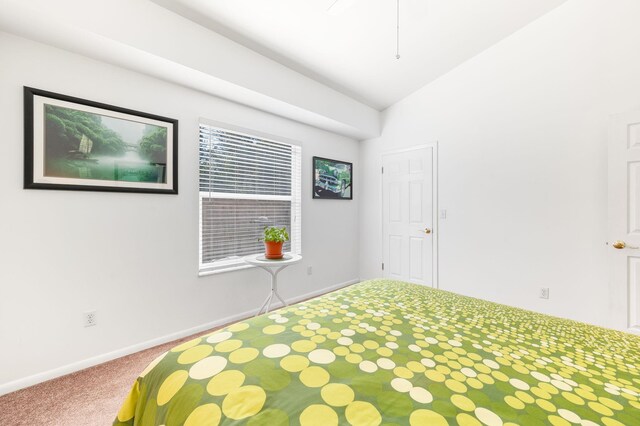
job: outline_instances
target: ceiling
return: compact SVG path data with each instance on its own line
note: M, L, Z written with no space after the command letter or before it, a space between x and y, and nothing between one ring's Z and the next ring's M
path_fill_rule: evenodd
M327 13L334 0L152 0L158 4L338 91L379 110L383 110L561 4L567 0L400 0L400 59L396 61L396 0L338 0L345 7L338 13Z

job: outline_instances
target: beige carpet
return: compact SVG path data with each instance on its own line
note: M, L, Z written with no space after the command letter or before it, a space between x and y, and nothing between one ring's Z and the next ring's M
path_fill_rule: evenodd
M0 397L0 426L92 426L111 425L123 401L140 372L157 356L182 342L203 334L210 333L214 329L161 345L90 368L15 392Z

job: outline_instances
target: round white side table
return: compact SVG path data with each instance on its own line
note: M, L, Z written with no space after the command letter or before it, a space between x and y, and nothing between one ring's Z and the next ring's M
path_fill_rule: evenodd
M271 291L256 316L260 315L264 308L264 313L269 312L271 303L274 295L286 306L289 306L278 293L277 290L277 274L288 266L299 262L303 259L300 255L290 254L285 254L282 259L266 259L263 254L258 254L245 257L242 259L248 264L262 268L270 274L271 278Z

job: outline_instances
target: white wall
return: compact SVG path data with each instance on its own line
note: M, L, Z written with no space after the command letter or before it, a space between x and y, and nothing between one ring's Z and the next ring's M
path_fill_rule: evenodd
M625 327L616 313L607 271L607 193L607 116L640 106L640 54L637 43L640 38L640 3L632 0L571 0L387 110L383 115L383 136L362 143L360 160L362 180L368 184L360 190L360 274L362 278L381 276L380 152L439 140L439 208L448 210L448 219L440 221L440 288L447 290L597 324ZM539 288L550 287L550 300L538 299Z
M320 155L354 162L358 171L358 142L136 73L0 32L0 122L2 130L0 148L0 326L0 394L49 376L27 377L55 369L58 374L100 359L127 347L257 309L268 292L268 274L256 269L198 278L198 119L203 117L301 141L303 148L303 262L280 273L281 294L290 299L358 279L358 264L352 257L358 247L358 201L342 202L311 199L311 156ZM23 85L179 119L179 195L161 195L35 190L23 190ZM97 310L98 326L83 328L82 311ZM313 265L313 276L306 275L306 265Z
M148 0L0 0L0 30L159 78L301 122L351 137L360 138L378 136L380 127L378 111L284 66L160 6Z

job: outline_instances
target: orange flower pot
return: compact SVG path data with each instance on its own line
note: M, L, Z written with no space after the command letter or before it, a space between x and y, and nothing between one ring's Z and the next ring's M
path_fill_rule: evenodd
M280 242L265 241L265 258L270 259L281 259L283 256L282 248L284 243Z

